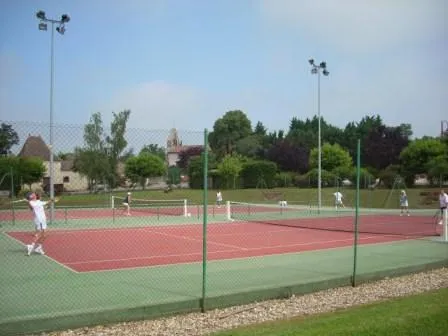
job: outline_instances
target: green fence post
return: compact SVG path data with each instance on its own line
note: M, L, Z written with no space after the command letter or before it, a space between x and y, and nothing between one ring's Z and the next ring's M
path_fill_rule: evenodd
M206 312L206 303L205 305L206 297L206 291L207 269L207 233L208 211L208 132L206 128L204 131L204 140L203 163L203 211L203 252L202 283L202 297L201 308L202 312Z
M359 221L359 213L360 191L360 139L358 139L357 146L357 156L356 179L356 191L355 210L355 214L354 237L354 261L353 265L352 286L355 287L356 285L357 262L357 251L358 245L359 227L358 229Z
M12 224L15 225L15 195L14 180L13 169L11 166L10 170L11 184L11 202L12 220Z

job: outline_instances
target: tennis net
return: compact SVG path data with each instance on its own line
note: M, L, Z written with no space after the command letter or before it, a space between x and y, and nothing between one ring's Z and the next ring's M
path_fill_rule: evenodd
M266 204L261 204L238 202L227 202L227 218L232 221L241 221L269 225L275 225L318 230L348 232L355 232L355 209L318 208L304 205ZM400 213L400 210L378 209L363 209L359 211L358 232L363 233L418 237L435 236L441 234L442 226L438 224L439 219L438 214L433 210L412 210L409 215Z
M188 205L187 199L160 200L152 199L138 199L132 198L130 206L131 206L131 212L141 212L151 214L159 215L180 216L189 216ZM116 196L112 196L111 205L113 209L123 209L123 201L124 197Z

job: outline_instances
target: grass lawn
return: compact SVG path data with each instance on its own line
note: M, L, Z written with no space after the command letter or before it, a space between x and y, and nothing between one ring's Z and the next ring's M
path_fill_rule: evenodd
M280 188L276 189L248 189L222 190L224 200L252 202L264 202L269 201L269 197L276 193L280 194L286 200L291 203L295 202L305 204L317 204L317 188ZM361 190L360 201L361 207L376 208L397 208L398 204L399 190L378 189L376 190ZM167 193L162 190L133 191L133 197L137 199L188 199L190 203L202 203L203 190L180 189ZM124 191L116 192L111 193L72 195L61 195L59 206L110 206L110 199L111 195L124 196ZM425 202L425 197L420 194L425 191L438 192L438 189L423 189L418 188L407 190L410 208L437 208L437 200L430 203ZM323 188L322 193L322 198L323 204L328 206L333 205L335 188ZM353 206L355 202L355 190L352 188L340 189L345 198L345 202L347 206ZM209 203L215 203L216 190L208 190L208 199Z
M256 325L213 334L213 336L329 336L350 336L354 335L371 336L387 336L391 335L398 336L420 336L427 335L436 336L448 335L448 287L437 291L363 306L326 314L284 320Z

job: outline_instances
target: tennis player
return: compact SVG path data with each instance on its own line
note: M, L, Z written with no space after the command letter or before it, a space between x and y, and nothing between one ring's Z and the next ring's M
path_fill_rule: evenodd
M45 206L53 202L52 198L51 200L45 202L40 200L40 195L33 193L29 196L28 203L29 207L32 211L34 216L34 221L36 232L33 242L27 246L27 255L29 256L33 251L39 254L44 255L43 244L47 236L47 223L45 211Z
M439 197L441 216L441 220L439 221L439 225L441 225L443 224L444 212L448 211L447 210L448 204L448 194L446 194L444 190L441 190L440 193Z
M408 202L408 198L406 193L405 190L401 190L400 197L400 205L401 211L400 216L404 216L403 215L406 210L407 216L410 216Z
M219 189L216 195L216 203L218 207L219 208L220 208L223 200L223 198L222 194L220 190Z
M123 204L124 207L123 214L126 214L128 216L132 215L130 213L131 195L131 192L128 192L124 199L122 204Z
M333 194L335 197L335 208L338 209L338 207L346 208L345 207L343 203L343 194L338 191Z

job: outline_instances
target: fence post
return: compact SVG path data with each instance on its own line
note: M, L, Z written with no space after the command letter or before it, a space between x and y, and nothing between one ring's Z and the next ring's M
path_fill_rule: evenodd
M208 211L208 132L206 128L204 131L204 139L203 162L203 240L202 273L202 292L201 309L203 313L206 311L206 291L207 269L207 233Z
M15 193L14 182L13 169L11 166L10 170L11 184L11 202L12 220L12 224L15 225Z
M356 285L357 261L358 236L359 230L358 226L359 224L359 213L360 191L360 139L358 139L357 146L357 156L356 179L356 191L355 210L355 214L354 237L354 260L353 265L352 286L355 287Z

